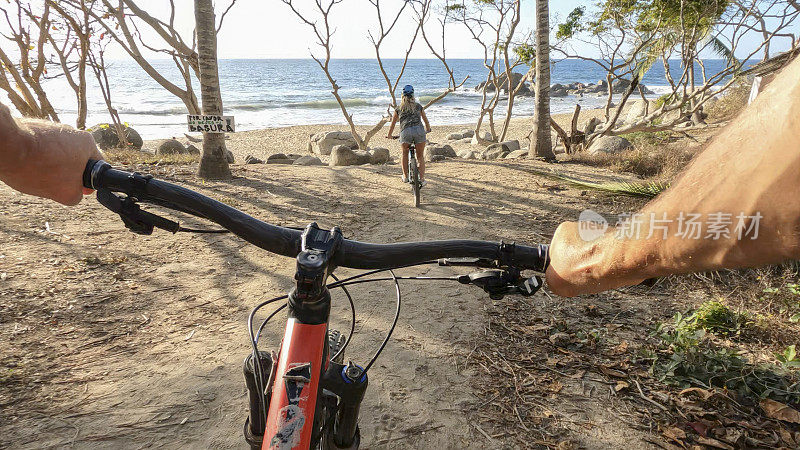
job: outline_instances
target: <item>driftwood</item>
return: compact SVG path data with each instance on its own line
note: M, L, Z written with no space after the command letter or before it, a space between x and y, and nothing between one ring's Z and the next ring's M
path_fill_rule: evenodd
M581 108L580 104L577 104L572 117L570 125L570 132L569 134L554 121L552 117L550 119L550 124L564 145L567 154L571 154L582 150L585 144L586 136L584 132L578 130L577 125Z

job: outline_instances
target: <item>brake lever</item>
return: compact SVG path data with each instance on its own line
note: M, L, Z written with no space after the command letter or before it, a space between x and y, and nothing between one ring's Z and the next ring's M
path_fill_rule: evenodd
M438 260L439 266L463 266L487 268L494 268L498 267L497 261L492 259L472 257L461 257L459 258L442 258Z
M543 281L541 277L537 276L531 276L520 283L516 285L517 290L520 295L528 297L533 295L543 286Z
M463 284L470 284L478 286L488 293L491 299L498 300L509 294L516 294L528 297L533 295L542 287L542 280L539 276L534 276L527 278L522 278L518 269L514 268L507 269L495 269L485 270L466 275L459 276L458 281Z
M106 189L99 189L97 192L97 201L113 212L117 213L121 218L125 226L131 231L137 234L146 235L151 235L155 227L174 233L180 230L180 224L152 213L142 210L136 202L135 198L129 196L125 197L121 197Z

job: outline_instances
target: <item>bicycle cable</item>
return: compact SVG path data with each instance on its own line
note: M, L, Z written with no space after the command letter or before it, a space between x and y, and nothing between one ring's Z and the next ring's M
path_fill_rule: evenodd
M356 318L355 307L354 302L351 295L345 286L340 287L345 293L348 299L350 305L351 311L351 327L350 332L345 342L335 355L330 356L329 360L333 360L341 354L342 354L349 344L354 334L355 328ZM338 282L340 280L334 274L330 274L333 279Z
M385 338L376 353L362 371L362 374L366 374L376 360L387 344L395 328L399 318L401 306L401 293L398 279L396 277L392 269L387 269L394 279L397 303L395 315L393 322Z
M354 335L356 319L354 302L346 286L371 282L386 281L394 281L396 294L396 310L393 322L387 334L379 348L364 368L363 374L372 366L384 349L392 335L398 321L401 307L401 294L398 280L402 279L411 280L456 280L456 277L418 277L414 276L404 277L397 277L393 271L397 269L437 263L437 261L427 261L419 263L410 264L388 269L377 269L361 273L347 278L341 279L332 274L330 275L336 281L327 285L327 289L341 288L348 298L351 308L351 329L347 339L341 349L329 359L332 360L345 350ZM257 343L263 330L267 324L276 314L284 309L288 304L283 304L269 315L261 324L254 335L253 324L256 313L262 308L274 302L287 299L289 295L285 294L265 301L253 308L248 317L248 329L253 350L252 356L256 386L257 391L265 395L269 386L262 386L263 367L261 365ZM392 277L388 277L373 279L359 279L373 274L389 271ZM263 415L267 416L266 405L262 401Z
M267 386L262 386L263 367L261 367L261 362L256 340L253 333L253 320L257 311L263 307L274 302L286 299L289 295L283 295L265 301L257 305L250 313L248 317L248 329L253 350L252 358L257 392L261 395L266 395ZM261 401L263 417L267 418L267 410L265 401Z
M329 288L337 288L352 285L372 282L385 281L392 281L396 278L388 277L382 278L376 278L361 280L354 280L345 282L337 283L333 283ZM397 280L408 280L431 281L458 281L458 276L450 277L422 277L408 276L406 277L396 277Z
M289 303L284 303L274 311L265 319L264 320L260 326L255 336L256 343L260 338L260 336L267 323L279 312L286 308L288 304Z

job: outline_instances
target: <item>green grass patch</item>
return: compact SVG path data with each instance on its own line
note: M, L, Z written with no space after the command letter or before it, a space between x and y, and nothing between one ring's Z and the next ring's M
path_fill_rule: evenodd
M649 131L637 131L620 135L622 137L628 140L635 147L639 147L643 145L658 145L667 142L671 137L671 132L667 131L647 132Z
M106 160L113 164L132 165L136 164L161 165L184 165L200 162L200 155L190 154L155 155L148 152L120 148L122 149L109 149L103 152Z
M668 105L674 102L675 101L675 97L673 94L669 93L661 96L657 99L655 101L653 105L653 110L657 109L663 106Z
M719 301L707 301L700 305L700 307L683 320L682 327L689 331L703 330L717 334L727 336L738 335L750 325L754 322L749 319L748 315L731 309Z
M750 362L728 338L737 336L757 325L749 315L730 309L719 301L711 301L703 304L689 315L677 314L671 322L661 323L653 335L657 342L646 354L646 358L651 360L650 374L661 382L681 388L700 387L705 389L720 388L735 393L739 402L758 403L759 399L767 398L786 403L800 404L800 379L796 370L791 370L800 365L793 347L776 356L781 365Z
M764 288L758 300L766 303L770 303L777 306L778 314L788 319L789 322L794 323L800 322L800 283L790 282L780 284Z

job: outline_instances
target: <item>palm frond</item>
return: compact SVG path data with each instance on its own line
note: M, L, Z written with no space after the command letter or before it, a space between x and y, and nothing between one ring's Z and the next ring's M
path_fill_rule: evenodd
M551 179L565 182L574 186L604 192L610 194L622 195L643 198L654 198L662 192L669 188L670 184L665 182L635 182L624 180L618 180L602 182L598 182L583 180L554 171L550 171L533 169L526 170L540 176Z
M706 39L712 51L716 54L720 56L729 64L740 65L740 62L735 56L729 47L718 37L709 35Z
M651 50L647 51L642 58L636 58L633 74L639 78L637 79L642 79L649 70L658 59L659 56L657 52Z
M586 188L605 192L611 194L645 198L654 198L669 187L669 183L656 182L636 183L637 182L624 181L594 182L574 179L570 177L561 176L561 179L573 185Z
M641 80L662 54L675 46L677 37L672 33L666 32L659 37L654 39L647 35L642 38L645 40L650 40L650 42L642 47L637 54L631 55L634 62L634 67L633 74L638 75Z

